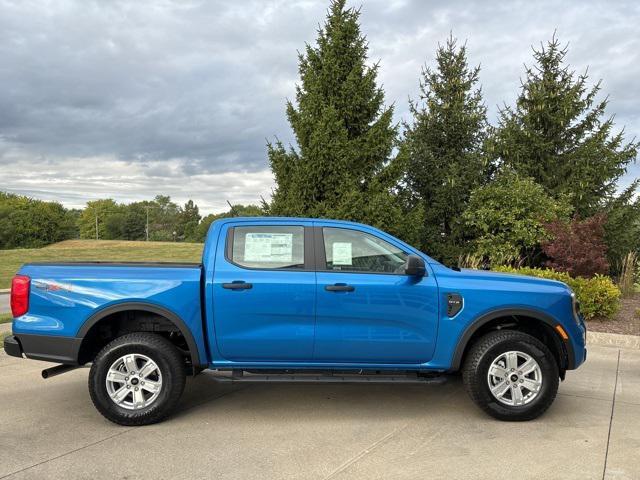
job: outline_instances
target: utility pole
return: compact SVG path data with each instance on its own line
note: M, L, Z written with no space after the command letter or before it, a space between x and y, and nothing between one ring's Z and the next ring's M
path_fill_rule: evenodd
M96 212L95 217L95 224L96 240L100 239L99 238L98 227L98 216Z
M147 204L146 209L146 241L149 241L149 207Z

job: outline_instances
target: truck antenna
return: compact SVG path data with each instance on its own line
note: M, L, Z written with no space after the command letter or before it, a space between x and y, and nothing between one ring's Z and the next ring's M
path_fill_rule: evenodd
M226 201L227 203L230 207L230 209L232 216L237 216L233 205L227 200Z

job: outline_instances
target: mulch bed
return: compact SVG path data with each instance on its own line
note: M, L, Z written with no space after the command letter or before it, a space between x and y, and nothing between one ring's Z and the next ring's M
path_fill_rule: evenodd
M609 319L598 318L587 321L587 329L592 331L610 333L633 335L640 335L640 293L637 293L632 296L621 300L621 307L618 313Z

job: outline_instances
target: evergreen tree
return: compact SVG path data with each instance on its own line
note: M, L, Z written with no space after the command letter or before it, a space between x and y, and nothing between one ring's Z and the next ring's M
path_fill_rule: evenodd
M637 189L640 184L640 179L636 179L633 183L617 196L609 201L603 210L606 215L606 222L604 226L605 234L605 241L607 245L607 256L614 274L619 273L623 259L630 251L640 254L640 197L637 193Z
M192 239L200 221L201 217L198 206L191 200L188 201L181 210L178 228L178 237L181 239Z
M126 205L122 226L122 238L126 240L146 240L146 227L147 209L153 203L148 201L143 201L141 202L136 202Z
M149 234L149 239L156 241L174 241L178 239L178 228L181 211L180 206L173 202L169 196L157 195L150 204L149 215L150 219Z
M499 126L491 148L499 161L514 168L521 175L531 177L545 188L548 193L557 198L563 194L571 195L575 213L582 217L593 215L614 192L616 181L625 173L627 164L636 158L638 143L624 143L623 131L613 133L613 117L604 118L608 99L598 101L596 98L600 90L600 82L591 87L587 85L587 73L576 75L565 62L567 51L554 36L551 41L534 52L535 66L526 68L525 77L515 108L506 107L500 111Z
M406 215L392 193L401 171L391 157L397 134L397 127L392 124L393 108L384 106L384 92L376 83L378 64L367 66L367 44L358 24L360 10L345 7L345 0L335 0L331 3L324 27L319 30L315 46L307 45L303 53L299 55L299 70L301 82L296 88L296 104L287 102L287 116L296 138L297 148L286 149L279 141L268 145L270 163L277 184L269 210L276 215L327 217L367 222L410 239L405 225L411 224L411 215Z
M436 69L427 67L423 70L420 85L421 101L409 102L414 124L407 125L399 156L407 166L406 183L413 201L422 206L425 213L422 246L427 253L448 263L455 261L461 253L462 246L466 240L461 215L465 209L472 190L484 183L488 176L488 169L482 150L487 131L486 110L478 83L479 67L469 68L467 61L466 46L457 47L455 39L451 36L444 45L439 45L436 55Z

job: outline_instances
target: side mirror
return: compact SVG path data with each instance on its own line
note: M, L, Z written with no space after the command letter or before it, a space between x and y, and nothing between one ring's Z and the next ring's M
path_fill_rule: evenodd
M405 275L413 276L422 277L426 275L426 268L424 260L420 257L416 255L409 255L407 259L405 270Z

